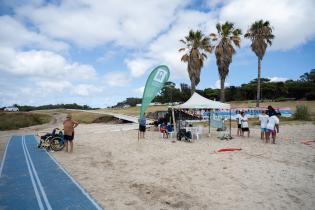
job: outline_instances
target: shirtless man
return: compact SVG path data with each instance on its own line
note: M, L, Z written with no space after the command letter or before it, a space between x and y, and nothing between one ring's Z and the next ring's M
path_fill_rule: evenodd
M70 153L74 152L73 151L73 146L74 132L74 128L78 126L79 123L73 120L70 114L68 114L66 119L63 123L64 127L64 136L66 152L68 152L68 141L70 144Z

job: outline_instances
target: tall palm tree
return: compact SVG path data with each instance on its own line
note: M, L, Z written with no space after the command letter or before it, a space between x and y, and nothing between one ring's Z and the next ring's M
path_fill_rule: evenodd
M261 80L260 82L261 74L261 62L263 58L267 48L268 44L271 46L272 45L272 41L275 37L272 33L272 28L269 22L270 21L266 21L260 20L259 21L255 21L248 30L244 37L249 39L252 41L251 46L252 51L255 53L258 59L258 67L257 88L257 94L256 107L259 107L260 99L260 90Z
M219 22L216 26L217 30L217 34L213 33L209 34L212 41L217 41L217 44L215 48L216 61L220 78L220 88L221 86L220 95L220 101L223 102L225 101L225 97L224 86L225 80L229 72L229 66L232 62L232 58L233 56L236 52L234 48L234 45L238 47L240 47L241 38L240 36L242 33L240 29L236 28L234 28L234 24L229 22L225 22L222 26Z
M211 53L213 49L213 47L210 43L210 38L206 36L200 31L198 29L195 33L193 30L190 30L188 36L184 37L186 38L179 41L186 45L184 48L180 48L178 52L185 51L185 54L181 57L181 61L186 62L187 62L187 69L191 83L191 93L192 95L195 91L196 86L198 85L200 81L200 77L201 69L203 66L204 62L207 57L206 53Z

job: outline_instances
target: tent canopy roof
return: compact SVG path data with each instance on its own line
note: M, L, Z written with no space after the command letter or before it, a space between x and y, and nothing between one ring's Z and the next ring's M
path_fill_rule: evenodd
M189 100L188 100L184 103L174 107L175 108L182 109L180 108L187 109L193 108L196 109L229 109L231 108L230 104L220 102L216 101L210 100L200 95L196 92L194 92L194 93Z

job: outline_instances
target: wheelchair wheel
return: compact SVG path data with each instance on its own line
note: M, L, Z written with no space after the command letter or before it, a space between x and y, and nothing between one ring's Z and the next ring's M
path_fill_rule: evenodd
M48 136L48 137L44 139L40 139L40 141L38 145L38 148L43 149L43 148L47 150L48 152L50 149L50 142L52 138L52 136Z
M180 141L181 141L182 138L181 133L178 132L177 135L177 140Z
M50 145L51 149L55 151L59 151L63 149L65 145L64 146L64 142L62 138L58 136L54 137L50 140Z

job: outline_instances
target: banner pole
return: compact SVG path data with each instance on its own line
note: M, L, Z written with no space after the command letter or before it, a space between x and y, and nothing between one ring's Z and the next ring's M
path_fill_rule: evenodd
M230 120L229 124L230 122L229 128L230 126L230 138L232 138L231 134L231 107L229 111L230 111L229 113L230 117L229 122Z
M209 122L208 125L209 123L209 138L210 136L211 122L211 117L210 119L211 115L211 109L209 109L209 120L208 118Z
M172 113L173 123L174 133L176 134L177 133L176 124L174 110L173 106L172 109Z

